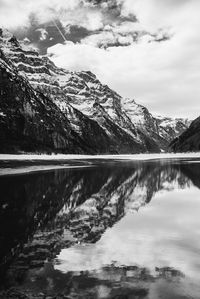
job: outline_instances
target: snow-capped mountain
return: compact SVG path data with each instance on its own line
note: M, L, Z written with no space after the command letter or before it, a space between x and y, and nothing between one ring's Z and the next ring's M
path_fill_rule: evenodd
M60 112L60 111L56 105L42 94L36 93L25 79L19 75L17 70L4 55L2 51L0 51L0 96L1 100L0 105L0 134L1 152L14 151L21 149L28 151L47 150L50 148L59 149L74 149L75 144L80 151L81 149L81 144L77 135L76 139L70 127L70 123ZM53 118L55 122L51 122Z
M190 125L191 124L191 120L188 119L178 118L173 119L173 118L158 116L156 116L157 125L158 125L159 134L164 138L169 141L170 141L181 134L180 133L184 132Z
M168 146L169 142L186 130L189 126L191 122L190 120L181 118L172 118L160 116L154 116L149 112L147 108L141 105L136 103L134 99L122 99L122 104L124 109L134 125L140 130L147 134L149 136L158 144L161 149L165 150Z
M0 46L2 58L1 73L7 73L8 69L4 66L6 60L11 73L15 75L23 84L28 86L30 92L45 106L43 98L61 115L57 116L55 122L62 118L68 125L68 131L63 132L61 136L54 138L52 143L47 143L43 149L46 149L67 152L104 153L127 153L150 152L157 152L166 148L169 142L175 137L182 133L187 126L187 121L179 119L179 126L176 119L169 121L167 125L163 125L164 120L158 119L152 116L146 108L129 99L124 99L114 91L99 81L94 74L88 71L76 72L72 72L56 67L49 58L39 55L35 50L31 49L26 45L19 42L12 34L5 30L0 30ZM23 129L20 134L22 139L23 134L29 135L29 131L26 128L28 114L26 110L20 111L18 102L17 100L12 109L19 112L17 117L23 117ZM5 119L4 115L9 111L10 105L0 107L0 124ZM70 148L63 140L69 138L71 133L73 141ZM8 136L12 140L13 128L3 124L9 132ZM6 87L2 74L1 83L4 82L4 93L8 93L9 87ZM50 117L50 126L59 127L54 122L54 118ZM32 99L30 94L28 103L32 110ZM26 147L20 147L19 143L16 149L27 150ZM42 115L37 123L43 123ZM43 113L47 116L48 114L44 107ZM34 148L29 147L32 151L37 150L37 146ZM5 135L3 138L6 150L6 142ZM40 143L44 142L39 135ZM64 128L63 124L58 125ZM17 130L21 130L18 125ZM78 147L77 142L81 144ZM38 149L41 150L42 146Z

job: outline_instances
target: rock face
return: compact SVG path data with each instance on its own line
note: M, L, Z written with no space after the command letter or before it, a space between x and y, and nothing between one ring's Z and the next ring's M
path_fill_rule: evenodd
M170 141L174 138L178 136L188 128L191 123L190 119L176 118L175 119L167 117L157 116L156 119L158 126L159 132L162 137L167 140Z
M76 140L70 127L69 121L62 115L56 105L42 94L36 93L25 79L19 76L16 70L5 58L2 52L0 52L0 79L1 85L0 90L1 94L0 127L0 132L1 152L6 151L15 151L19 150L32 151L49 149L62 150L68 149L69 150L75 147L75 141L77 144L77 151L81 149ZM54 122L50 121L54 118Z
M177 152L195 152L200 151L200 117L199 117L193 121L188 129L181 135L173 140L169 146L172 151Z
M0 51L0 96L1 100L0 107L0 128L1 152L16 152L21 150L26 151L37 151L73 153L99 153L109 152L112 145L104 130L99 127L97 123L86 117L80 112L68 105L68 114L64 113L49 97L39 91L34 90L27 78L19 73L19 68L14 65L8 57L8 50L14 49L23 55L23 50L17 46L18 42L14 39L8 39L8 49L7 45L3 47L4 53ZM78 134L70 120L72 114L82 125L83 133ZM25 53L31 56L31 52ZM12 54L13 60L16 55Z
M106 85L102 84L90 71L72 72L56 67L50 59L39 55L36 51L17 41L15 37L6 30L0 30L0 45L1 53L0 76L0 121L1 133L0 137L3 145L0 152L13 151L52 151L68 153L125 153L158 152L165 149L170 141L185 130L188 124L182 119L170 121L166 124L165 120L154 118L145 107L137 104L132 100L124 99Z
M191 122L190 120L181 118L173 118L158 116L154 116L149 112L147 108L141 105L137 104L134 100L128 99L122 99L122 102L124 109L134 125L142 132L147 135L151 137L152 140L154 140L161 150L166 150L169 144L174 138L178 136L187 129Z

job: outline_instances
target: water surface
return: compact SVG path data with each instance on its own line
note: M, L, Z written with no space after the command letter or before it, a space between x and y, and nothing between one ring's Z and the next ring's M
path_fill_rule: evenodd
M159 298L168 299L179 298L183 299L200 298L200 189L200 161L196 159L171 160L136 162L110 162L96 163L88 168L60 169L42 172L0 177L0 269L2 294L11 294L17 296L22 293L28 298L66 298L112 298L119 299L142 298L155 299Z

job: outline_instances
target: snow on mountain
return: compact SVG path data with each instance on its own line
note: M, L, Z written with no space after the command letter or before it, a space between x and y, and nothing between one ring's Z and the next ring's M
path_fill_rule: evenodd
M161 135L167 140L170 142L171 141L175 138L180 135L188 128L191 123L192 122L188 119L178 118L173 118L158 116L156 116L156 118L160 134Z
M109 153L127 153L150 152L159 152L161 150L166 149L171 138L180 134L187 126L186 121L183 125L181 120L173 120L167 124L164 120L158 119L152 116L150 112L143 106L130 99L124 99L114 91L99 81L94 74L88 71L72 72L55 66L53 62L47 57L41 56L33 49L28 46L26 42L20 42L10 33L6 30L0 30L0 47L7 59L11 61L12 65L25 80L27 80L35 91L41 93L55 104L65 116L69 120L71 128L81 139L98 153L102 152Z
M136 103L134 99L122 99L122 104L124 109L134 125L139 129L147 134L158 144L161 149L165 150L168 146L169 142L182 133L187 129L191 122L190 120L181 118L172 118L160 116L156 116L151 114L146 107Z
M76 111L77 115L82 118L82 127L84 132L82 135L75 132L68 116L62 112L58 106L50 99L40 92L33 89L27 79L27 75L18 71L17 65L13 63L10 57L14 58L19 55L24 55L24 51L19 46L18 42L10 37L6 31L6 38L1 38L1 31L0 33L0 43L4 52L0 51L0 116L0 130L1 152L38 151L46 152L83 153L102 153L109 152L109 139L103 130L94 122L86 117L78 111ZM25 52L28 55L34 56L35 52ZM96 138L92 137L96 134Z
M70 127L70 123L60 112L56 105L43 95L36 92L23 77L19 76L18 72L0 50L0 113L0 136L1 152L14 152L19 150L30 151L56 150L70 152L74 150L76 152L80 151L85 152L81 148L80 141L77 135L76 139Z

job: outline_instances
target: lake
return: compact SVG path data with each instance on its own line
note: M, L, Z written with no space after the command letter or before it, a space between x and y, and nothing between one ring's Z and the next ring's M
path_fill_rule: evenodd
M168 159L149 161L123 161L107 160L91 162L85 167L66 168L11 175L0 175L0 298L65 298L152 299L200 299L200 158L186 159Z

